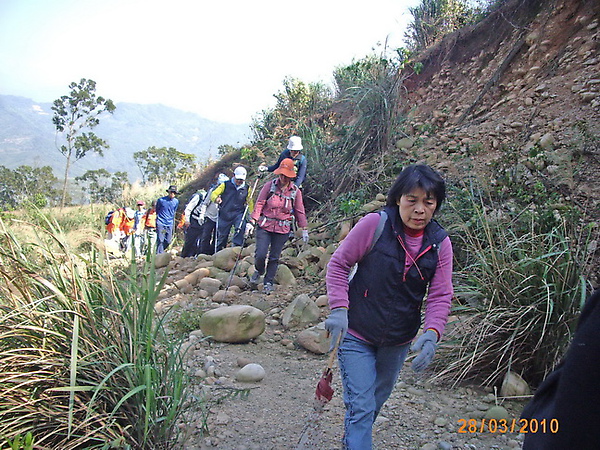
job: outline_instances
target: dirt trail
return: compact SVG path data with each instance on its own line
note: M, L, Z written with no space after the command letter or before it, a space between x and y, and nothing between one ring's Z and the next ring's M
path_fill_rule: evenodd
M209 435L203 437L199 431L197 418L189 418L186 425L190 436L184 448L194 450L217 448L227 450L275 450L294 449L313 410L312 402L317 383L327 363L328 355L316 355L298 346L294 341L298 330L286 330L280 325L269 324L264 334L254 342L246 344L227 344L212 342L198 342L189 360L191 370L204 367L207 360L214 362L217 382L207 387L200 378L195 386L196 393L209 389L215 393L224 392L223 387L251 388L248 398L229 398L212 407L207 423ZM517 433L483 430L469 431L466 421L473 418L481 418L494 403L494 395L475 386L451 387L443 383L428 381L432 374L416 375L407 363L393 392L374 427L374 448L381 450L390 449L512 449L521 447L522 437ZM342 390L336 361L332 386L336 390L332 401L325 406L310 448L319 449L339 449L343 429L344 406L342 399ZM259 383L240 383L235 380L239 359L259 364L266 370L266 377ZM512 417L518 420L524 402L503 402ZM277 291L266 299L277 304L285 301ZM308 292L313 286L308 286L295 293Z

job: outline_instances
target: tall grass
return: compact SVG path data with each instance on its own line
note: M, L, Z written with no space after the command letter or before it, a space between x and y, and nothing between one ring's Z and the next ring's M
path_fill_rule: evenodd
M555 209L551 216L539 211L522 209L518 214L487 207L479 197L471 192L470 200L463 197L460 212L454 210L455 224L449 227L452 233L458 262L455 276L456 294L461 303L455 310L460 324L452 334L455 340L441 352L442 357L438 361L439 377L457 381L476 379L486 385L497 384L508 370L520 373L530 384L537 384L550 372L562 356L571 338L579 312L591 288L585 278L591 255L587 248L595 229L593 224L586 226Z
M154 305L163 281L157 280L150 255L142 270L133 266L127 271L114 268L94 248L84 257L61 240L62 232L52 220L42 221L42 225L28 224L36 238L23 243L0 219L0 412L0 439L9 441L32 432L36 449L109 448L172 448L177 438L175 424L181 413L186 393L187 379L179 344L166 339L161 320L154 315Z

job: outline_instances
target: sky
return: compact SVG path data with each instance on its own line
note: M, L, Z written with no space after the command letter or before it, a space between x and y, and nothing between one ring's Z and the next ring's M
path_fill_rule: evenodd
M322 82L331 86L333 70L374 52L381 54L383 44L392 49L403 45L405 28L411 17L407 7L419 5L420 0L371 0L364 2L344 0L303 0L292 2L284 0L0 0L0 94L23 96L38 102L50 102L69 93L69 83L85 78L96 81L96 94L118 102L164 105L196 113L207 119L227 123L248 123L263 110L273 107L275 102L273 95L282 90L284 79L289 76L305 82Z

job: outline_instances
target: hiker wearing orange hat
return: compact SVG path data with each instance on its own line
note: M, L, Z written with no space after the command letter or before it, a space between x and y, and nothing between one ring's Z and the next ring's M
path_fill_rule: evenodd
M302 140L299 136L290 136L287 147L280 155L276 163L271 166L262 165L257 169L261 172L269 171L274 173L280 167L283 160L286 159L292 159L293 165L294 175L290 177L295 185L301 188L306 177L307 169L307 161L306 156L302 154L303 147Z
M250 217L248 233L252 232L255 226L257 226L255 260L255 270L250 279L250 284L253 289L257 288L260 277L264 274L263 291L268 294L273 291L273 282L277 269L280 255L284 245L289 237L293 216L302 229L303 241L308 242L307 223L301 190L291 181L296 174L294 167L294 160L287 158L282 160L279 166L274 172L279 177L268 182L263 186L257 199L256 205ZM268 263L265 262L269 254Z

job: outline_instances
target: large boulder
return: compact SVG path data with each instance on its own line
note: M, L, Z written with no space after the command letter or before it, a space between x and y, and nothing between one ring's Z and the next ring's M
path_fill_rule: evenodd
M310 298L307 294L301 294L293 300L285 310L282 317L282 323L284 327L289 328L309 324L317 321L320 316L320 309Z
M316 326L311 327L299 333L297 337L297 343L302 347L311 352L318 354L324 354L328 352L330 347L330 338L328 337L328 333L325 329L324 322L322 322Z
M241 256L242 247L229 247L221 250L213 255L213 262L214 266L220 269L227 271L231 271L235 265L236 262Z
M257 337L263 333L265 329L265 314L260 310L248 305L233 305L218 308L205 312L200 319L200 329L205 336L210 336L215 340L220 342L237 343L242 343L247 342Z
M279 264L274 281L278 284L284 287L284 288L293 286L297 284L297 280L291 270L284 264Z

